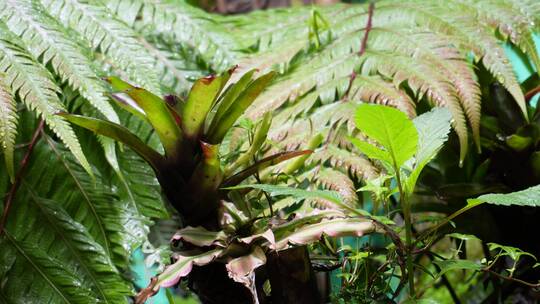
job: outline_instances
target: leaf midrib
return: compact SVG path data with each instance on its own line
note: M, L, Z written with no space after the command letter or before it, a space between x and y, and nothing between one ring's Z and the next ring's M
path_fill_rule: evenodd
M41 211L42 214L46 217L48 222L52 225L54 230L55 230L57 235L61 237L61 238L72 253L76 258L81 266L84 268L86 273L88 274L101 295L103 300L107 303L110 303L107 296L105 292L102 288L100 282L84 261L84 260L77 249L73 247L72 242L68 240L58 227L55 221L51 219L47 212L44 211L42 206L38 200L35 194L30 187L26 187L32 199Z
M71 303L64 295L52 280L46 275L38 265L33 262L33 261L26 253L18 244L16 240L8 231L4 230L4 234L8 237L7 238L17 250L38 272L45 280L58 294L64 301L64 302L69 304Z
M92 213L95 218L99 228L102 237L104 241L104 248L109 256L111 254L111 250L109 240L107 237L106 230L102 221L100 217L90 199L89 196L84 188L76 177L72 170L69 166L61 156L57 149L53 145L50 138L44 134L44 138L46 139L47 143L55 154L57 158L63 165L69 174L72 178L80 192L83 196L85 201L89 207Z

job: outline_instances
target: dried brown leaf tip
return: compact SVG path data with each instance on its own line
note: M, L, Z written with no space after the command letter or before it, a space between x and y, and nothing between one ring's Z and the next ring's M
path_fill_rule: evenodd
M213 82L213 81L216 77L216 75L209 75L201 79L202 82L207 85Z

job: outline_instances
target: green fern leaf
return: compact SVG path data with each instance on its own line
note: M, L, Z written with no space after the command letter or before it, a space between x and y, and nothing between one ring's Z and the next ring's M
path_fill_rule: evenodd
M315 183L324 189L336 191L342 198L344 203L348 205L349 207L354 208L357 203L358 203L358 199L354 185L354 182L345 174L341 172L331 168L322 168L318 171L317 167L310 172L306 175L311 177L315 182Z
M14 176L13 156L15 143L15 139L17 132L17 125L18 117L15 106L15 101L11 92L9 85L4 78L4 75L0 74L0 143L4 156L6 167L8 174L13 182Z
M474 2L466 1L459 8L469 8L474 7L478 13L479 18L483 20L508 38L516 45L522 49L529 57L535 66L537 71L540 71L540 59L534 39L534 31L537 29L540 22L540 4L536 1L476 1Z
M84 49L75 43L69 35L75 34L66 32L53 18L43 13L43 8L39 3L32 1L6 1L4 6L0 8L2 12L0 17L4 19L11 31L19 35L34 57L40 58L43 64L50 63L55 72L66 82L74 88L80 91L81 95L89 101L109 120L118 122L118 117L105 96L106 90L102 82L93 70L91 61L88 56L89 50Z
M14 213L24 213L26 218L32 221L26 221L30 225L8 225L8 231L19 239L38 245L50 255L64 262L63 268L67 270L72 269L85 287L92 290L96 299L90 302L99 301L106 303L127 303L126 296L132 293L130 286L124 280L101 245L95 242L84 226L72 219L60 206L59 201L49 201L40 197L31 189L26 186L18 192L18 197L14 204ZM33 281L25 282L20 280L18 288L32 288ZM27 264L17 264L17 269L28 269ZM8 276L7 280L15 280L14 276ZM35 239L36 235L40 235L40 240ZM81 288L74 284L73 288ZM85 291L80 289L79 293Z
M57 18L66 26L75 30L88 41L94 50L99 51L105 55L117 69L125 71L131 80L137 84L157 94L161 93L157 75L153 68L152 57L140 43L137 37L137 33L122 22L114 18L109 10L99 1L75 0L40 0L44 5L50 14Z
M320 163L324 163L328 161L331 166L335 168L340 168L348 172L353 177L359 180L364 180L376 178L379 174L379 170L368 160L356 154L345 149L342 149L332 143L323 147L314 152L312 156L308 160L315 164Z
M0 254L0 263L7 269L3 269L1 293L12 303L27 303L34 302L38 299L47 299L52 303L90 303L96 300L91 291L84 286L79 278L71 271L63 267L63 263L32 243L19 240L5 230L4 235L0 240L0 245L3 250ZM10 281L5 279L11 277ZM30 290L26 289L31 286Z
M141 10L144 3L144 1L140 0L109 0L104 2L110 10L115 13L117 17L128 25L133 26L135 21Z
M223 31L221 26L216 22L217 16L208 19L207 13L184 2L176 1L161 1L154 0L150 1L145 1L140 12L140 20L136 21L135 27L140 28L144 34L158 35L172 37L175 42L185 45L194 50L208 63L210 67L217 71L223 71L235 63L237 54L232 50L236 48L233 40L227 32Z
M27 53L23 47L23 43L12 33L7 28L0 20L0 72L5 73L5 80L10 83L12 92L17 92L17 94L29 109L35 111L43 118L46 123L58 136L70 150L87 172L91 173L92 171L89 164L84 155L75 134L68 123L61 117L54 113L65 111L64 107L56 95L60 90L53 81L52 77L48 71L34 60L31 55Z
M187 93L191 86L194 80L201 78L205 75L211 74L208 68L197 55L195 51L172 41L168 41L164 37L154 36L149 36L145 39L141 39L141 43L145 46L149 53L153 55L154 61L154 67L158 73L161 85L164 91L177 94L182 93Z

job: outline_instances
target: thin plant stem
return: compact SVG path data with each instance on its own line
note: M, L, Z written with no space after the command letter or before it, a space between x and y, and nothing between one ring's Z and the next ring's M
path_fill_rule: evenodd
M394 162L394 168L396 172L396 178L400 194L400 200L404 216L405 221L406 239L406 263L408 280L409 288L409 294L414 296L414 274L412 256L412 228L410 207L408 201L407 195L404 191L400 175L399 167Z
M5 199L4 204L4 210L2 216L0 220L0 236L3 233L12 204L16 193L21 183L23 175L28 164L31 155L36 143L40 137L42 131L44 127L44 120L40 120L37 128L36 129L28 146L28 149L23 158L20 164L20 167L17 173L15 180L12 185Z

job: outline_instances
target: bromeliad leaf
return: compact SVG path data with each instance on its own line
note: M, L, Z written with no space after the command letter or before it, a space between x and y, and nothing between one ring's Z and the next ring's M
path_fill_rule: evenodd
M193 227L189 226L182 229L175 233L171 240L182 240L197 246L205 246L218 245L223 247L228 236L222 231L209 231L202 227Z
M181 116L184 118L182 122L182 128L188 138L194 140L199 136L203 130L206 118L211 109L218 97L221 91L230 77L232 72L228 72L223 75L218 77L214 76L210 76L197 80L192 87L185 105Z
M243 90L249 85L256 70L252 70L245 73L237 82L230 85L224 93L219 102L216 106L213 114L212 121L210 125L209 130L214 130L217 124L223 117L227 111L236 100Z
M181 278L186 276L191 272L193 265L200 266L208 264L220 256L224 253L224 249L216 249L195 255L190 255L187 253L179 254L175 256L176 261L174 264L170 265L158 276L154 278L149 286L139 292L136 299L136 304L143 304L150 297L159 291L160 287L171 287L178 283Z
M355 120L357 128L371 138L379 143L391 157L394 167L399 168L410 158L413 156L416 151L418 143L418 134L413 124L404 113L396 109L390 107L378 105L363 104L358 107L356 113Z
M179 126L177 124L172 112L173 110L169 108L164 100L150 92L144 89L136 87L132 87L125 91L137 104L143 110L146 115L146 117L158 135L168 157L177 158L182 144L182 133Z
M127 145L131 148L147 161L154 169L159 169L163 161L163 157L157 152L145 144L136 136L127 129L120 125L99 119L64 113L59 114L71 122L98 134L106 136L123 143Z
M222 141L225 135L237 120L268 85L273 79L276 73L274 72L270 72L252 81L252 82L240 93L236 99L225 112L219 121L216 121L215 128L208 131L208 141L211 143L218 143Z
M248 255L233 259L225 265L228 272L229 277L235 281L242 284L247 287L250 291L253 298L253 303L258 304L259 302L258 300L255 282L255 275L254 270L259 267L266 263L266 257L264 251L259 247L255 247L253 251Z
M276 250L283 250L289 248L289 245L306 245L318 241L323 235L327 235L331 237L351 236L355 236L359 237L376 231L373 221L357 218L346 218L344 219L338 219L324 220L319 223L304 226L291 233L284 236L276 241Z

